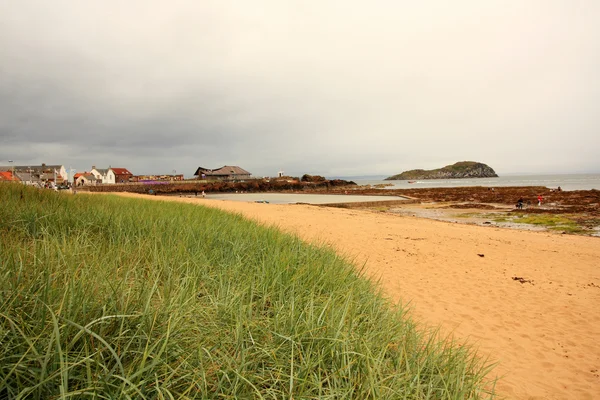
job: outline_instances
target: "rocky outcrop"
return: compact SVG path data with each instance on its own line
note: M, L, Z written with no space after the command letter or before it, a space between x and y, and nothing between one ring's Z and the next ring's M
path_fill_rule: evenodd
M301 181L304 182L311 182L315 183L320 182L325 182L326 180L326 178L322 176L318 175L312 175L306 174L301 177Z
M302 182L297 178L283 178L259 179L249 179L241 182L221 181L202 182L196 181L162 182L152 184L148 183L129 184L125 185L118 184L78 187L76 191L102 192L124 192L147 193L151 190L156 194L173 194L198 193L204 191L207 193L218 192L269 192L302 191L327 190L334 188L356 186L356 182L337 179L329 180L318 180L315 182Z
M477 162L467 161L463 161L437 169L431 170L416 169L403 172L399 174L388 177L386 180L403 180L446 179L477 178L492 177L499 177L492 168L485 164Z

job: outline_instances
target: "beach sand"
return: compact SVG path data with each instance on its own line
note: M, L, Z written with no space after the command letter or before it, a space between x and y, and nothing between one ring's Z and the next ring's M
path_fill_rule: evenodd
M329 244L339 252L349 257L372 278L379 280L386 295L395 301L410 302L416 319L429 326L440 326L443 331L477 346L480 354L498 363L492 374L500 376L496 389L500 397L522 399L592 399L600 397L600 239L545 232L536 232L452 223L378 212L297 205L277 205L201 199L121 194L130 197L201 204L243 214L247 217L298 235L309 241ZM525 278L523 284L512 277Z

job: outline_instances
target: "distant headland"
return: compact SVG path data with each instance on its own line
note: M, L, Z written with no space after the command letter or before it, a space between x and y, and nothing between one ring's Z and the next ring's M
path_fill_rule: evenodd
M484 163L469 161L462 161L442 168L430 170L416 169L402 172L402 173L385 178L385 180L405 180L428 179L450 179L475 178L498 177L498 176L493 169Z

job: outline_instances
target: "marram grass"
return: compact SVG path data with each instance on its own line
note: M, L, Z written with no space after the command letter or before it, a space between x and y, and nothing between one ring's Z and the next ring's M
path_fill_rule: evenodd
M358 275L352 265L329 249L307 244L296 238L221 211L190 205L118 198L113 196L72 195L28 188L15 184L0 184L0 398L45 399L51 398L140 399L216 398L221 399L446 399L491 398L493 382L486 380L491 367L466 346L440 340L435 334L420 331L401 308L386 302L371 283Z

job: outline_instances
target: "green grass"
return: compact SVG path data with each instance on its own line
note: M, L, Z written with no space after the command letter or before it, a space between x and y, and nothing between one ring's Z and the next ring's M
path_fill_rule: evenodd
M192 398L337 399L447 399L490 398L494 382L486 379L491 366L477 357L472 348L439 339L438 335L418 329L402 307L392 306L351 264L327 248L306 244L297 238L251 222L242 217L199 206L119 198L115 196L72 195L32 189L15 184L0 184L0 398L115 398L156 399Z
M541 226L551 230L563 231L569 233L577 234L586 233L586 230L581 227L577 222L564 215L548 214L526 214L510 213L509 215L512 219L504 219L504 221L526 224Z
M498 223L510 223L529 224L538 226L542 226L548 229L575 234L584 234L590 232L585 229L576 221L565 215L547 214L532 214L510 213L457 213L452 216L456 218L471 218L490 219Z
M549 226L549 227L574 224L574 222L569 219L565 217L560 215L542 214L527 214L525 215L518 215L515 221L522 223L537 225Z
M465 213L460 213L452 214L452 217L457 218L465 218L465 219L469 218L490 219L496 219L499 214L500 213L479 212L463 212Z

